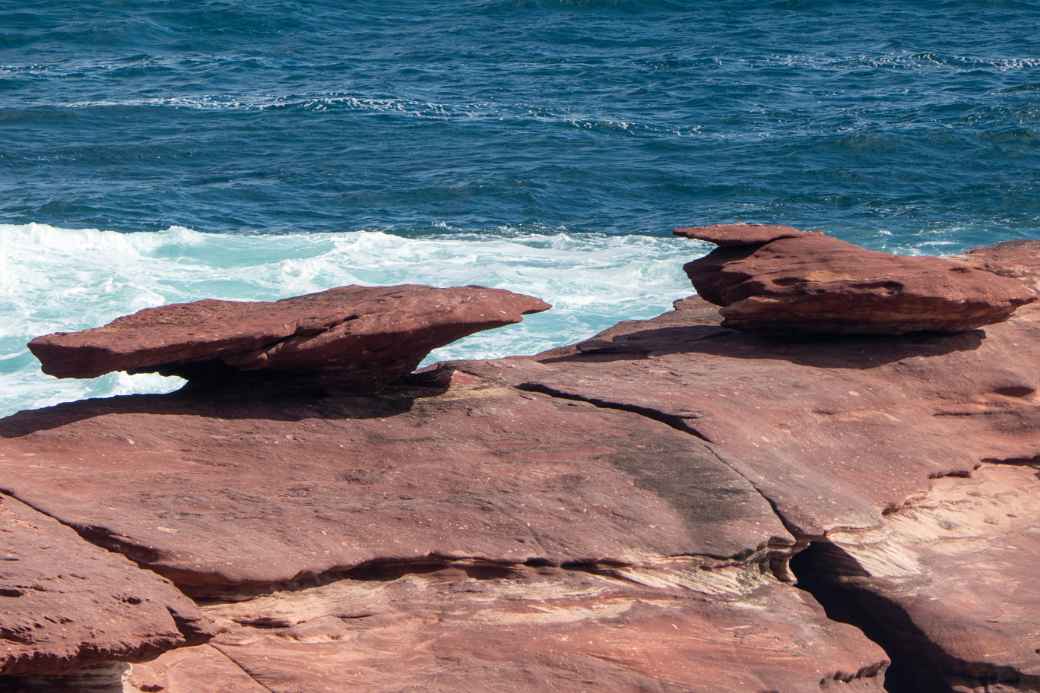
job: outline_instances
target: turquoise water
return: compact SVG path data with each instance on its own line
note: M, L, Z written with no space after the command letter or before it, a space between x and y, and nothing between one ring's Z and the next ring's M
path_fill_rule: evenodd
M679 265L705 248L666 237L675 224L739 220L776 221L817 228L872 247L907 253L948 253L979 243L1040 236L1040 10L1038 2L924 2L597 0L477 0L372 2L0 2L0 413L81 397L175 387L160 378L117 376L81 383L56 382L42 375L23 343L37 333L94 325L140 307L201 297L274 298L351 282L484 283L538 294L558 306L522 326L473 338L440 354L474 356L527 352L579 338L620 319L653 315L690 290Z

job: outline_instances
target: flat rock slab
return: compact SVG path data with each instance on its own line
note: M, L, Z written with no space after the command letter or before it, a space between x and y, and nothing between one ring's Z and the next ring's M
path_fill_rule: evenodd
M1040 311L1034 305L978 334L900 338L864 337L800 342L757 338L720 327L717 309L695 297L678 303L676 311L651 320L626 322L576 347L549 352L539 359L508 359L491 362L463 362L455 366L491 380L605 407L637 412L708 440L718 455L762 492L801 536L822 535L835 528L875 526L885 510L900 506L908 496L927 490L930 477L969 471L985 459L1031 458L1040 448L1040 408L1036 394L1040 383Z
M780 335L904 334L918 332L962 332L1005 320L1019 307L1036 300L1036 295L1020 281L975 268L962 262L932 257L903 257L868 250L822 234L783 235L760 245L720 248L684 267L699 295L722 308L723 326Z
M394 381L411 372L431 350L482 330L520 322L523 315L549 309L541 300L503 290L476 287L442 288L414 285L383 287L349 286L274 302L244 302L209 300L146 309L98 328L70 333L58 333L34 339L28 346L43 365L44 372L59 377L92 378L112 371L153 372L199 379L223 378L244 372L325 373L349 384L376 385Z
M166 580L133 564L127 559L86 542L71 529L9 496L0 495L0 688L5 684L2 677L30 673L37 675L59 675L114 661L140 661L152 658L167 650L204 641L210 636L205 621L197 606Z
M975 267L1003 276L1021 280L1040 295L1040 241L1019 240L1006 242L992 246L973 249L962 259Z
M804 236L812 232L806 232L790 226L758 224L737 223L735 224L723 224L700 227L681 227L673 230L674 235L687 238L706 241L724 247L758 246L782 238L792 238Z
M967 478L937 479L930 492L887 516L883 525L868 532L834 532L829 546L811 549L803 559L813 563L825 601L838 617L854 616L876 640L884 643L896 660L892 674L902 682L904 690L937 690L956 685L959 690L1037 690L1040 686L1040 586L1035 577L1040 561L1040 459L1035 467L986 464Z
M166 654L153 664L135 664L127 684L141 690L191 690L203 675L230 690L409 690L601 688L612 690L880 690L887 657L859 631L827 617L809 594L783 582L791 553L796 578L824 599L827 585L866 607L852 619L870 629L870 612L887 628L869 632L894 653L896 675L914 656L946 684L966 689L1035 683L1035 645L1036 481L1031 477L1040 445L1040 307L1026 305L1005 322L963 334L777 341L720 327L719 310L696 297L657 319L624 323L586 342L531 358L459 363L424 371L375 395L287 393L272 399L244 386L82 402L16 415L0 421L0 490L73 527L88 541L124 554L198 596L246 599L203 608L224 629L208 646ZM983 274L1036 282L1028 244L990 256Z
M261 684L241 668L238 664L211 644L173 650L153 661L132 666L130 676L126 676L119 693L198 693L204 691L217 691L221 693L270 693L272 689ZM296 663L296 669L308 671L315 660L306 659ZM296 692L308 689L297 687Z
M216 648L267 690L329 692L356 689L371 691L556 691L560 690L663 691L847 690L882 691L886 655L854 628L828 620L809 595L770 577L735 568L729 586L707 594L679 587L640 585L638 574L625 580L584 571L522 567L496 574L473 573L463 566L381 580L343 580L321 587L278 593L244 602L207 607L207 613L225 628L210 648L196 649L201 661L212 661L209 651ZM172 678L163 679L163 670L186 668L192 649L134 667L129 681L162 683L164 693L187 693L193 689Z
M790 547L793 541L763 497L698 439L645 417L497 386L472 378L445 389L397 389L378 397L282 398L250 403L248 392L140 396L87 401L21 414L0 421L0 487L87 533L94 541L120 551L195 593L304 580L332 571L348 571L373 562L421 562L432 557L476 557L505 562L641 562L648 556L698 554L720 557L743 556L772 547Z

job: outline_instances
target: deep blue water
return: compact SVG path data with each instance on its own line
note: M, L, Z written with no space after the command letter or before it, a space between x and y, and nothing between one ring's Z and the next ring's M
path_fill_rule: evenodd
M7 222L124 230L163 229L175 224L205 231L389 229L422 233L440 222L473 230L505 225L622 233L662 233L677 223L745 218L818 226L865 241L882 229L910 237L932 232L959 243L1035 235L1040 224L1040 10L1038 2L927 2L596 0L420 0L329 2L5 2L0 13L0 217Z
M70 396L40 375L22 343L36 332L94 324L145 305L209 295L247 298L282 295L348 281L474 281L545 292L560 310L504 349L535 348L579 336L618 319L652 313L689 288L677 268L694 247L664 238L673 225L738 220L781 222L827 230L852 241L900 252L945 253L983 242L1040 236L1040 2L779 0L699 2L672 0L357 0L350 2L184 1L0 2L0 371L21 378L6 402L9 409ZM264 245L254 233L278 237Z

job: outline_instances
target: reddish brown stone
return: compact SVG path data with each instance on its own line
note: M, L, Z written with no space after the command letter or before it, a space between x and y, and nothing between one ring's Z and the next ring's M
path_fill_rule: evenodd
M274 302L240 302L209 300L146 309L98 328L72 333L58 333L34 339L28 346L42 363L44 372L59 377L94 377L111 371L148 372L206 378L240 372L322 372L348 384L379 384L391 382L411 372L431 350L478 331L519 322L523 315L548 309L548 305L535 298L496 289L469 287L444 289L414 285L384 287L349 286Z
M625 322L582 344L530 358L457 363L423 372L374 396L294 394L268 398L245 386L75 403L0 420L0 488L77 528L85 536L177 581L193 594L235 598L204 610L225 628L207 647L166 654L154 664L135 664L129 682L139 690L190 691L204 671L220 689L314 690L539 690L594 688L608 690L880 690L886 656L842 617L867 630L895 658L894 676L916 664L931 682L968 690L1028 690L1037 676L1035 564L1036 484L1032 469L1040 449L1040 306L1025 306L1006 321L972 333L781 342L720 327L719 310L694 297L654 320ZM993 272L1007 271L1000 258L987 260ZM836 611L834 593L852 610Z
M90 528L100 542L123 552L195 593L247 589L353 570L372 561L423 561L431 556L478 557L494 561L559 563L603 560L638 563L647 555L704 554L721 557L748 555L771 546L788 548L792 541L765 500L697 439L653 420L476 381L447 389L388 389L381 397L279 397L273 400L251 398L248 390L90 400L16 415L0 422L0 487L76 527Z
M235 662L211 644L169 651L154 661L133 665L119 693L198 693L204 691L216 691L222 693L271 693L271 688L262 685L254 679ZM296 671L307 672L320 660L307 659L295 664Z
M778 334L902 334L916 332L962 332L1005 320L1019 307L1037 299L1022 282L976 269L961 262L932 257L903 257L872 251L820 234L805 234L795 237L782 237L758 246L719 248L705 257L688 263L684 268L701 297L723 307L724 327Z
M837 617L852 618L891 652L896 662L889 680L898 683L899 690L942 690L953 684L959 690L1036 690L1040 685L1040 621L1037 616L1040 605L1040 584L1036 579L1036 566L1040 564L1040 476L1037 468L1024 465L985 464L968 478L948 477L936 480L929 492L888 515L881 525L868 531L831 533L828 544L813 547L799 558L819 595Z
M790 226L739 223L735 224L722 224L703 227L681 227L673 230L674 235L692 239L708 241L721 247L757 246L782 238L800 237L810 233Z
M1040 294L1040 241L1011 241L970 251L963 259L973 266L1003 276L1021 280L1036 293Z
M115 661L140 661L155 657L165 650L204 641L210 635L197 607L166 580L135 565L122 556L103 550L83 540L71 529L11 497L0 495L0 677L20 674L57 675ZM27 467L40 463L30 457L19 458L18 463Z
M828 690L832 686L845 690L881 691L887 657L852 627L829 621L810 596L748 567L732 566L709 569L678 557L651 569L622 571L615 575L569 570L515 566L492 569L458 563L432 572L389 574L378 580L343 580L324 586L209 607L207 613L226 627L210 648L199 648L199 662L211 661L214 648L242 668L224 675L237 682L243 671L269 691L337 692L345 689L449 691L561 690L670 691ZM151 664L135 666L130 681L162 682L167 693L190 693L192 683L163 678L164 669L190 671L192 650L172 653Z
M865 337L815 341L781 341L756 337L719 327L718 310L697 298L681 301L674 312L654 319L624 323L574 348L550 352L541 358L461 363L459 367L489 379L606 407L638 412L707 439L720 456L771 499L788 523L805 536L819 536L835 528L876 526L885 509L898 506L909 496L927 489L930 477L969 471L986 458L1032 458L1040 448L1040 408L1034 403L1040 380L1040 308L1031 306L979 334L918 336L898 339Z

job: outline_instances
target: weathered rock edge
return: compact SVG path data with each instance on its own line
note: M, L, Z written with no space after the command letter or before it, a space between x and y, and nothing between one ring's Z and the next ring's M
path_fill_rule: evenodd
M817 232L802 232L789 227L749 225L725 225L675 230L677 235L718 243L721 247L683 267L701 297L722 307L723 326L748 331L781 335L803 334L822 335L867 334L897 335L918 332L959 333L1006 320L1018 308L1038 299L1017 277L1001 276L966 262L934 257L907 257L872 251Z
M0 495L0 676L66 674L101 664L152 659L168 649L205 642L213 633L196 605L164 578L138 568L124 557L82 541L71 528L9 496Z
M274 530L292 512L319 536L338 526L366 533L398 518L419 529L396 546L393 532L369 538L390 559L360 563L314 593L302 584L224 612L236 625L199 659L265 689L336 690L344 671L360 671L358 685L389 689L434 682L433 690L449 690L465 681L536 688L595 681L623 690L656 685L665 690L817 689L828 681L879 690L884 664L875 646L797 603L785 566L792 552L804 557L796 577L826 603L820 584L870 595L866 603L906 613L917 630L908 650L875 635L895 659L925 661L941 682L966 687L1030 685L1039 658L1027 649L990 648L988 643L1027 643L1036 636L1023 618L990 625L992 606L1036 612L1035 590L987 590L980 604L955 555L966 538L980 543L971 560L1005 566L986 577L996 586L1008 572L1023 581L1030 577L1036 553L1004 550L1028 539L1031 493L1007 496L1030 478L937 497L942 511L922 525L899 520L916 497L973 476L981 461L1038 464L1040 413L1036 398L1040 311L1032 306L979 334L777 343L720 328L716 310L696 298L653 320L623 323L589 341L537 357L454 364L423 374L427 383L370 397L280 401L277 409L201 394L79 403L0 421L0 465L8 492L54 505L63 522L150 567L188 565L180 580L195 580L214 556L176 538L202 519L218 532L221 514ZM172 475L170 490L120 498L108 480L149 472L149 466ZM311 456L363 487L358 495L314 495L329 482L309 485ZM349 536L340 533L276 562L278 550L260 557L274 573L304 564ZM1039 243L979 256L982 263L1009 263L1026 283ZM230 461L223 499L185 482L188 469L216 470ZM389 641L408 651L434 646L387 681L382 653ZM481 521L464 510L443 527L422 524L460 502L521 521ZM353 523L320 514L337 500L383 499L356 509ZM424 541L451 546L460 538L484 547L422 554ZM59 489L24 462L58 462ZM763 612L771 618L763 640L729 636L761 622ZM1026 516L996 521L971 509L981 496L987 508ZM472 592L479 607L445 611L442 603ZM85 440L98 446L80 474L73 454ZM698 506L719 490L741 501L724 517L725 502ZM446 570L443 593L415 583L418 574L430 574L439 585ZM390 609L357 611L377 594L387 597ZM495 488L494 465L521 478ZM671 543L702 549L679 556L660 549ZM516 623L526 624L522 641L546 645L516 648ZM298 661L317 659L337 664L301 671ZM247 478L260 459L263 484ZM521 537L537 550L507 548ZM181 505L160 505L177 488ZM795 650L768 648L769 641L795 644ZM934 607L960 588L949 608ZM503 630L491 629L489 603ZM385 587L340 599L367 585ZM547 588L531 575L552 574ZM530 606L515 604L519 594L533 598ZM645 505L645 516L624 517ZM590 526L608 530L587 538ZM363 524L374 509L379 521Z
M479 331L519 322L524 315L546 310L551 306L538 299L503 290L478 287L435 288L416 284L384 287L349 286L272 302L247 302L208 300L145 309L97 328L37 337L28 347L41 362L45 373L62 378L91 378L113 371L154 372L200 380L225 379L250 374L322 374L341 383L371 387L393 382L413 371L431 350Z

